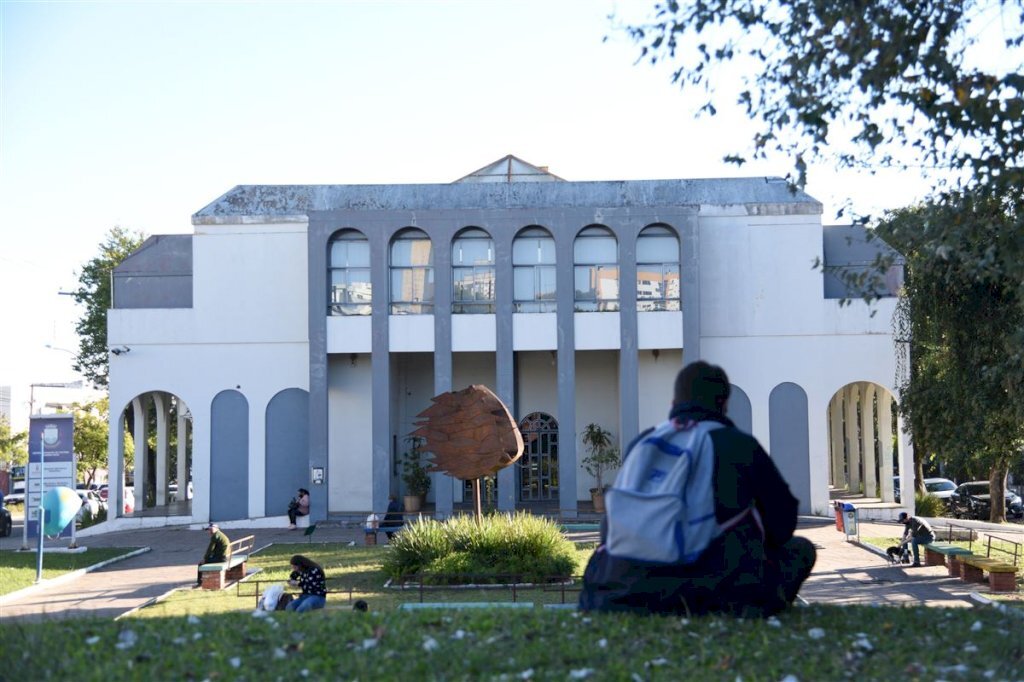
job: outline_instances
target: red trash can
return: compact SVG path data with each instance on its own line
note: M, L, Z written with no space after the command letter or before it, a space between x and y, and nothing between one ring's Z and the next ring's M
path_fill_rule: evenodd
M842 503L839 501L834 502L835 522L837 531L844 532L843 509Z

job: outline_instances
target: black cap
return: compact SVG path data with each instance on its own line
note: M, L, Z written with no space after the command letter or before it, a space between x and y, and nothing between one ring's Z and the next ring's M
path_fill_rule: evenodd
M908 513L904 511L899 514L898 518L899 522L904 523L908 521L910 517Z

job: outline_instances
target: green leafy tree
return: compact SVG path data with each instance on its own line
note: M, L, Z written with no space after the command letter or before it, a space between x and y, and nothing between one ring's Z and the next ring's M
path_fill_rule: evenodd
M0 461L12 466L24 465L28 461L27 438L27 432L13 432L5 416L0 416Z
M737 163L778 151L795 160L795 184L804 186L808 161L835 155L842 166L915 164L954 171L972 185L1011 187L1020 185L1024 147L1024 77L1019 64L1006 59L988 65L979 58L983 29L997 27L1006 46L1019 48L1024 40L1024 11L1018 3L988 0L931 0L923 3L900 0L723 0L700 1L666 0L655 5L652 20L626 29L641 49L641 59L671 64L674 82L686 89L702 90L705 99L700 111L714 116L721 107L738 104L749 118L761 124L750 149L726 158Z
M77 474L88 485L94 481L98 469L106 468L108 464L109 398L104 398L96 402L73 406L74 422L74 447L77 457Z
M140 246L145 239L144 234L119 227L114 227L99 246L99 253L84 265L79 276L79 288L71 295L84 309L76 325L76 331L79 336L79 350L73 367L97 387L107 387L108 380L107 311L112 305L112 275L114 268Z
M898 338L909 343L909 361L904 364L900 390L901 408L909 418L916 451L923 458L936 457L971 476L989 478L992 492L991 521L1005 521L1004 492L1007 472L1024 447L1024 392L1020 391L1019 329L1024 328L1024 305L1014 263L1007 262L1006 253L1014 253L1020 236L1013 231L1014 219L1007 202L994 201L985 194L950 194L943 203L932 203L891 213L877 228L879 235L905 255L907 271L905 294L898 308ZM918 481L923 477L918 459Z

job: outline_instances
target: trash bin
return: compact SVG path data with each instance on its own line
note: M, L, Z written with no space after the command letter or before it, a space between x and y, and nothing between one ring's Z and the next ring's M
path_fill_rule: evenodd
M847 538L858 535L857 525L858 527L858 511L854 505L850 503L843 503L842 508L843 528Z
M838 531L843 532L844 528L843 523L843 503L840 501L836 501L834 504L835 522L837 532Z

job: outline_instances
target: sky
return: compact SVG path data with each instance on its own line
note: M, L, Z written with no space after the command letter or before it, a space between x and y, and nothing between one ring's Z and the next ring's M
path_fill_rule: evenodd
M723 110L713 119L695 119L699 99L672 86L668 70L637 62L638 49L608 16L614 13L620 21L644 17L654 0L528 0L321 2L0 2L0 385L11 385L15 429L27 427L29 384L80 380L70 366L78 343L73 326L81 312L65 293L77 287L77 275L114 225L152 234L189 233L190 216L238 184L448 183L510 153L571 181L784 175L792 168L791 158L774 158L739 168L722 162L723 155L743 150L754 129L738 111ZM925 195L923 179L895 172L872 174L812 166L807 191L824 203L826 224L847 201L866 214L905 205ZM37 389L36 403L64 397L58 389Z

